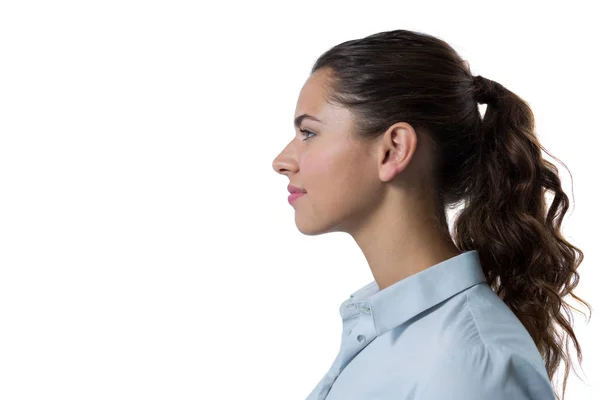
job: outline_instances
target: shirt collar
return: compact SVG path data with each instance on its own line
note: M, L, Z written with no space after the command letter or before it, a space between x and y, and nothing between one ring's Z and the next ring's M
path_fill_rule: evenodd
M440 303L458 293L472 286L487 281L481 266L478 251L472 250L460 254L403 279L391 285L380 291L376 281L373 281L354 292L340 307L340 316L345 320L361 313L367 314L372 316L378 336L402 324L418 314Z

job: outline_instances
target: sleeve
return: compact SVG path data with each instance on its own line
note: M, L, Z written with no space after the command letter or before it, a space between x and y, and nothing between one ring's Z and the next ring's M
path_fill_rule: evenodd
M492 348L483 345L454 352L439 365L433 369L432 374L416 390L415 400L483 400L556 400L554 391L543 364L536 365L525 357L514 350L500 347Z

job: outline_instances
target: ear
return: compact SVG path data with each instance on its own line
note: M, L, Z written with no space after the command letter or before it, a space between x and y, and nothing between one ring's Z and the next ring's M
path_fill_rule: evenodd
M386 131L381 138L378 150L379 176L382 181L386 182L391 180L398 174L405 170L409 164L416 149L417 143L417 136L415 131L411 125L405 122L400 122L391 126Z

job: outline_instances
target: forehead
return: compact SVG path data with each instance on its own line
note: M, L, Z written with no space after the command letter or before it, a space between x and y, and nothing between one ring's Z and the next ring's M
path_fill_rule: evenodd
M297 116L305 113L317 116L324 111L324 109L328 107L325 97L325 89L328 82L328 75L322 70L316 70L306 81L299 94L296 106L295 116Z

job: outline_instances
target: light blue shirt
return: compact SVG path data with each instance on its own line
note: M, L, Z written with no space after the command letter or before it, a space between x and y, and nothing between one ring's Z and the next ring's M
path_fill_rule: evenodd
M525 327L486 282L477 251L471 250L451 258L399 281L380 291L375 280L353 293L340 307L342 323L341 347L329 370L309 395L308 400L556 400L542 357Z

